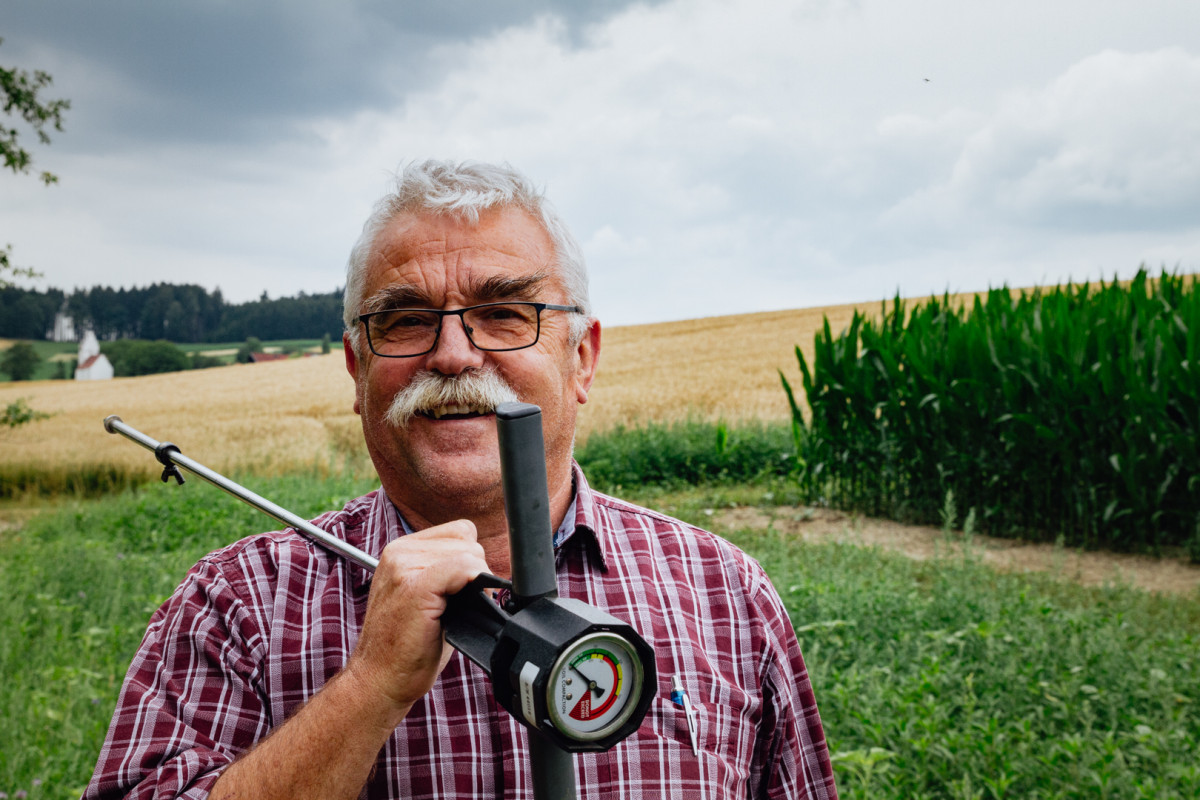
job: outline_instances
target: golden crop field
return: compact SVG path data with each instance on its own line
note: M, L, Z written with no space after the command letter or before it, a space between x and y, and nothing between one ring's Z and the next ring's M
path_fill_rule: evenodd
M368 468L357 417L352 411L353 387L339 350L330 355L98 382L46 381L0 384L0 407L22 398L30 407L53 416L12 430L0 430L0 480L17 468L59 473L111 464L131 473L157 474L157 464L149 452L105 431L101 421L111 413L155 439L175 441L187 455L217 470L277 473L299 468L329 469ZM798 343L810 357L813 335L827 315L835 331L847 325L855 308L877 314L881 304L871 303L740 315L604 329L598 377L580 419L580 437L621 424L680 419L783 420L790 416L777 371L782 369L795 386L800 382L793 349Z

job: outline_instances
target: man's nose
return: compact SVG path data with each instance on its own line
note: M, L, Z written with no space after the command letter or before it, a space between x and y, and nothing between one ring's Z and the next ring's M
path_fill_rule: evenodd
M485 357L484 352L474 346L467 335L466 324L461 315L443 317L440 333L435 347L426 357L426 367L447 375L457 375L469 368L477 368L481 366Z

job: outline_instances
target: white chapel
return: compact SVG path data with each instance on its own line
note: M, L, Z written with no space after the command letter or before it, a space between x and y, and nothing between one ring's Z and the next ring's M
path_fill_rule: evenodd
M113 368L106 356L101 353L98 341L93 331L89 329L85 333L80 345L75 376L75 380L103 380L112 379L114 374Z

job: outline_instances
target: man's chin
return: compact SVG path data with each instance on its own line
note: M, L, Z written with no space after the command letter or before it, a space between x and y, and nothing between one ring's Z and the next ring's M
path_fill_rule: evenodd
M441 498L441 502L450 506L444 510L451 512L451 516L477 512L480 508L496 500L501 482L498 448L494 451L444 448L434 452L425 452L413 465L418 484L412 488L422 495Z

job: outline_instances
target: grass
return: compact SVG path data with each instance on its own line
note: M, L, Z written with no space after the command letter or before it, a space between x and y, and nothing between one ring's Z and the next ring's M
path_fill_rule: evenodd
M791 427L786 423L745 422L734 425L690 419L671 423L648 423L634 427L618 426L611 430L592 434L574 453L592 485L619 494L623 487L649 484L672 487L717 482L742 481L789 475L795 468L795 449Z
M1038 578L998 576L967 558L915 563L868 548L804 545L774 532L730 531L728 535L763 561L781 593L804 646L823 714L843 797L1200 797L1197 768L1200 599L1165 599L1125 589L1089 590ZM157 485L158 468L148 452L102 431L101 420L113 412L155 438L175 440L186 454L230 475L245 475L246 485L305 516L334 507L367 489L369 469L352 405L354 391L335 346L334 356L87 384L53 381L0 385L0 404L20 398L53 417L0 433L0 491L7 516L26 518L20 531L0 529L0 785L9 796L76 797L89 776L126 667L151 613L201 553L275 524L197 480L182 489ZM786 441L788 409L774 370L795 363L792 342L809 340L827 313L835 329L852 315L849 307L606 329L601 372L580 420L580 455L598 484L705 526L724 505L798 503L800 489L773 469L759 469ZM29 518L29 509L44 507L51 496L57 510ZM702 421L729 420L725 433ZM683 473L705 487L681 487ZM121 493L98 501L84 498L116 490Z
M222 343L180 344L180 348L190 357L196 355L215 359L224 365L236 364L236 354L245 342L226 342ZM274 340L263 343L263 352L271 353L312 354L320 354L322 343L321 339L293 339L291 340ZM331 347L340 347L340 342L331 342Z
M273 340L262 342L265 352L300 352L308 350L319 350L321 345L321 339L290 339L286 340ZM203 354L229 350L236 350L244 345L244 341L233 341L229 342L180 344L180 348L190 355L197 352ZM334 342L338 347L341 343Z
M1200 598L1168 599L1120 588L1090 590L1045 579L995 574L967 558L915 563L874 549L842 545L810 545L771 532L729 531L727 535L762 561L782 595L802 643L820 704L843 798L1090 797L1192 797L1199 796ZM200 554L275 524L214 488L195 481L182 488L154 485L96 501L63 501L59 510L32 518L19 531L0 533L0 698L0 791L39 797L76 797L91 773L123 675L149 616ZM734 504L793 503L799 499L794 485L777 478L679 489L660 484L632 489L625 496L705 525L713 508ZM251 488L307 517L336 506L371 487L370 481L313 474L241 479Z
M811 546L769 530L728 532L728 537L761 560L785 602L801 642L816 690L843 798L1068 798L1197 797L1200 787L1200 597L1166 598L1123 588L1090 589L1044 577L997 574L967 557L920 562L871 548L842 545ZM777 487L742 486L653 492L649 501L702 526L714 506L785 500Z
M620 494L624 486L678 487L700 483L744 481L787 476L795 471L795 448L791 426L785 422L708 423L695 418L671 423L648 423L634 427L619 426L612 430L592 434L574 452L595 487ZM124 447L118 452L124 460L56 468L0 462L0 499L28 496L56 497L60 496L95 497L154 481L162 470L149 454L118 441ZM330 457L321 466L327 472L368 474L365 452L356 420L351 417L344 425L342 438L330 447ZM206 456L189 450L185 454L203 461ZM92 439L100 436L98 429L86 432ZM187 439L170 434L181 446Z
M31 344L40 359L34 370L32 380L49 380L54 378L60 361L73 360L78 352L78 344L70 342L54 342L42 340L31 340L27 342ZM5 373L0 373L0 382L11 382L10 377Z
M762 537L734 537L764 561L787 605L812 670L845 797L1200 797L1200 770L1195 757L1200 740L1197 606L1195 602L1156 600L1125 590L1088 590L996 574L972 563L926 563L844 545L799 549L788 542Z
M261 530L278 527L275 523L212 487L195 480L182 488L154 486L98 501L67 501L59 511L36 516L16 533L0 533L0 675L0 720L0 792L27 791L30 797L78 797L91 774L125 672L153 610L165 600L191 565L204 553ZM314 516L372 488L366 481L309 476L266 480L246 478L245 484L302 514Z

